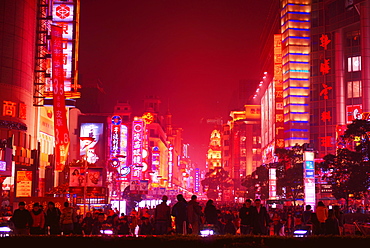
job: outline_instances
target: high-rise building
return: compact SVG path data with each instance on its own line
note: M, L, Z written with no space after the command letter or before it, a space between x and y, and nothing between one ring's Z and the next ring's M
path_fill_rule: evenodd
M311 0L281 0L281 23L282 45L282 63L283 83L284 113L284 119L285 147L291 147L297 144L309 143L309 119L310 69L310 24Z
M333 1L322 0L312 2L311 33L311 93L310 141L321 158L329 153L335 154L337 148L341 146L337 138L346 130L346 125L351 123L355 119L367 118L370 108L370 0L344 1L337 0Z

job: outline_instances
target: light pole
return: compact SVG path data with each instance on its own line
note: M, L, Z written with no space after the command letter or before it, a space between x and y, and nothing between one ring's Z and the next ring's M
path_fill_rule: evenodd
M95 139L92 137L80 137L80 139L84 144L84 148L86 148L85 158L84 165L84 171L85 175L84 182L84 191L83 195L84 201L84 214L86 214L86 205L87 187L87 178L88 160L87 162L88 156L89 146Z

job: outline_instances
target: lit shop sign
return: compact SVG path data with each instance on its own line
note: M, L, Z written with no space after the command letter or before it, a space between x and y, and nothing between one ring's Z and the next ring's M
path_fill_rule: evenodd
M152 150L152 169L153 173L154 171L158 170L160 163L160 152L158 147L153 147Z
M74 33L74 23L75 19L74 10L74 3L72 2L62 1L64 2L54 1L52 9L52 23L61 27L63 31L62 35L63 37L63 57L64 79L64 90L67 92L72 90L73 64L73 57L75 48ZM46 91L52 91L52 86L50 82L46 87Z
M269 170L269 199L276 199L276 180L277 182L276 175L276 168L274 167L270 167Z
M102 140L101 139L103 135L104 129L104 124L102 123L83 123L81 124L80 133L80 155L81 157L85 157L87 152L87 161L90 163L96 163L102 156L103 158L103 151L104 145Z
M141 171L143 160L142 153L143 155L143 146L144 126L144 122L141 120L135 120L134 122L133 120L132 137L132 172L131 179L134 180L139 180L141 175Z
M314 157L314 153L312 152L305 151L304 154L304 183L305 203L306 205L310 205L314 207L316 203L315 194L315 178Z
M172 144L169 145L168 154L168 187L172 187L173 168L173 158L174 149Z
M126 125L122 125L122 117L116 115L111 118L111 147L110 152L111 162L111 166L117 169L119 175L119 179L124 181L128 180L128 176L131 170L127 165L126 160L127 162L127 150L128 130Z
M199 192L200 190L200 170L199 168L195 168L194 186L194 192Z
M349 124L353 122L351 121L358 119L362 119L362 105L352 105L350 106L346 106L347 110L347 124Z

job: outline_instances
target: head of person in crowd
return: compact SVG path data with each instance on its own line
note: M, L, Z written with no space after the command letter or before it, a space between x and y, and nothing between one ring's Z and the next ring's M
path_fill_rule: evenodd
M252 201L249 199L248 198L245 202L246 207L248 207L248 208L252 205Z
M255 199L254 204L255 202L255 205L257 208L261 206L261 200L259 199Z
M168 200L168 197L165 195L162 196L162 200L165 204Z
M26 206L25 202L19 202L18 206L20 210L24 210L25 208L25 204Z

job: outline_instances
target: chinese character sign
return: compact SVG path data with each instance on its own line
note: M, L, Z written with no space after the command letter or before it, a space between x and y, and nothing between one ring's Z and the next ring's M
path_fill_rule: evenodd
M62 28L58 26L53 25L51 29L51 36L52 58L52 67L53 95L54 124L55 147L56 171L62 171L64 167L67 157L70 139L67 124L65 103L64 86L63 65L62 36Z
M143 146L144 124L142 120L135 120L134 122L133 120L132 137L132 171L131 178L132 180L136 180L140 179L141 175L142 159L144 158L142 157L143 151Z

